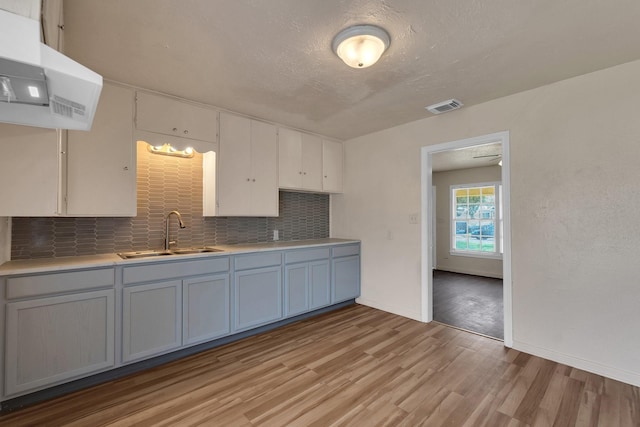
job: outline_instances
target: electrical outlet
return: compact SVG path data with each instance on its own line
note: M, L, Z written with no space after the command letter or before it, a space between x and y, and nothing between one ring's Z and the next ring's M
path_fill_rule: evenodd
M278 241L279 239L279 230L273 230L273 241Z
M409 223L412 224L418 224L418 213L414 213L414 214L409 215Z
M393 240L393 234L391 230L388 230L387 233L387 239L389 240Z

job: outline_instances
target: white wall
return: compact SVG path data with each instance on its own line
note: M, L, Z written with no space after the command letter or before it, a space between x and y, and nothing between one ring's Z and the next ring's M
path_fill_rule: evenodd
M420 147L506 130L510 131L511 176L513 318L514 347L532 353L638 385L640 381L640 286L638 263L640 256L640 229L637 218L640 211L640 169L638 165L640 158L640 60L439 116L432 117L347 141L345 145L345 193L333 199L333 234L361 238L362 245L362 303L416 319L420 318L420 227L409 224L408 215L418 211L420 204ZM394 240L386 239L389 230Z
M501 181L501 166L490 166L475 168L433 173L433 183L436 187L436 268L445 271L499 278L503 277L503 265L501 259L493 259L455 255L450 255L451 223L451 194L450 187L454 185L469 184Z

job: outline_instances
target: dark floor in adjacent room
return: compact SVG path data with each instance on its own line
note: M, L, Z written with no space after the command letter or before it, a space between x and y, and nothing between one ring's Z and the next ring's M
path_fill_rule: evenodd
M434 270L433 281L433 298L434 320L446 324L482 334L504 340L503 298L503 280L499 279Z

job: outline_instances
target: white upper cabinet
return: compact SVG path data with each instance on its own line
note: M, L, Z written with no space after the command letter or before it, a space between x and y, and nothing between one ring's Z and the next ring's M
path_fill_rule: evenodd
M279 157L279 188L320 192L342 192L342 174L343 162L342 143L328 140L324 140L320 137L285 128L280 128L278 149Z
M133 139L133 125L134 91L129 88L105 83L102 91L91 131L87 132L75 131L68 131L67 158L67 207L66 214L70 216L135 216L137 211L136 206L136 164L135 145Z
M54 216L59 214L61 165L62 153L62 131L9 124L0 124L0 149L2 153L0 157L0 216Z
M217 201L216 212L217 216L278 216L277 150L277 138L276 127L270 124L226 113L220 113L220 143L217 155ZM214 197L205 193L205 199ZM212 187L205 184L205 190ZM205 180L207 165L205 161ZM211 211L204 214L211 215Z
M168 97L144 92L136 91L136 129L178 137L215 143L217 134L217 111L212 109L200 106Z
M328 140L323 140L322 144L323 186L324 192L339 193L343 191L343 147L342 143Z
M136 216L136 193L135 152L132 137L133 93L131 89L105 83L102 92L91 131L61 131L16 125L0 124L0 148L4 153L0 158L0 216Z
M316 136L302 133L297 131L285 128L279 128L278 155L279 174L278 184L280 188L313 191L322 191L322 139Z

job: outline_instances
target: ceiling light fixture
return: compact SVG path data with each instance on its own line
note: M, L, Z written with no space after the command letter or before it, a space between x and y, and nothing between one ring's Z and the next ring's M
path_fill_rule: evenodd
M337 34L333 40L332 45L333 51L349 66L355 68L365 68L375 64L390 45L390 38L387 32L383 29L379 27L371 25L356 25L344 29Z

